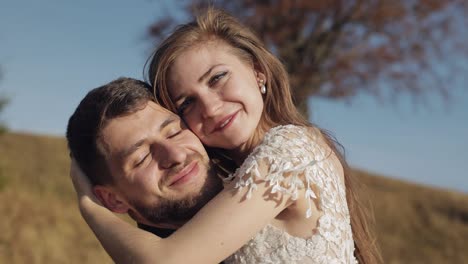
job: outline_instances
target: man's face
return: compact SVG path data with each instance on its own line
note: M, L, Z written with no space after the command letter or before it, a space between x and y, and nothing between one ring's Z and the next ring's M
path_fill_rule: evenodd
M101 132L99 144L106 157L110 172L114 179L113 190L128 206L128 213L138 221L154 223L182 222L187 220L217 193L221 188L221 182L212 172L207 154L199 139L189 130L185 128L179 117L158 105L149 101L144 108L132 114L110 120Z

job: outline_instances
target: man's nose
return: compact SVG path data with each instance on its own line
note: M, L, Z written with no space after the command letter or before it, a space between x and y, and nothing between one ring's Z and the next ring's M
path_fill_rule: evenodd
M168 142L161 145L161 150L159 154L160 154L161 161L160 159L160 165L163 169L167 169L171 168L180 164L184 164L186 160L187 156L187 155L184 148L176 143L177 142Z

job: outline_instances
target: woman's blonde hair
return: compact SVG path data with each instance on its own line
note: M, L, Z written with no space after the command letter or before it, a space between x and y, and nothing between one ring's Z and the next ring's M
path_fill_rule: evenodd
M202 43L206 43L210 41L221 41L232 47L235 54L242 60L250 64L258 71L265 75L268 90L264 96L264 108L258 129L280 125L291 124L315 127L304 118L297 109L292 98L289 79L288 75L283 65L264 45L252 31L225 12L210 8L197 17L196 21L181 25L167 38L163 41L150 58L147 79L153 86L153 91L160 104L175 112L176 108L170 97L168 85L168 78L170 67L177 57L186 50ZM381 258L378 250L369 228L368 218L365 209L357 198L357 182L338 148L342 146L324 130L320 130L327 143L339 158L344 170L346 194L355 244L355 255L360 263L381 263ZM234 168L225 157L216 150L208 148L209 157L220 160L221 167L230 171Z

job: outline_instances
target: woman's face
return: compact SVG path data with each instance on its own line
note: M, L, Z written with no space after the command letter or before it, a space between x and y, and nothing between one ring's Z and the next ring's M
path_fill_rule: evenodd
M265 80L265 76L255 71L253 66L237 57L230 46L220 41L198 45L185 51L175 60L170 69L168 87L171 98L175 104L179 113L183 118L189 127L200 139L207 146L240 151L251 148L252 141L263 110L263 99L260 92L258 78Z

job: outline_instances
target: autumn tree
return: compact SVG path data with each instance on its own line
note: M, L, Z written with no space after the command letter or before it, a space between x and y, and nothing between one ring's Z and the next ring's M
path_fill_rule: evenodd
M244 0L235 1L227 0L216 0L211 5L228 11L254 30L267 45L284 63L290 75L295 99L301 110L307 113L307 97L312 96L321 96L331 98L351 98L359 92L364 91L386 100L403 93L408 93L419 99L429 92L437 92L445 98L450 94L450 86L438 72L436 63L439 58L447 54L448 49L456 50L457 56L466 56L468 52L466 44L467 38L460 34L467 27L468 3L463 0L333 0L325 1L295 0L264 0L260 1ZM167 15L154 22L148 29L150 37L157 43L178 24L184 22L180 13L167 12ZM183 10L189 19L194 12L207 6L207 1L179 1L179 10Z

